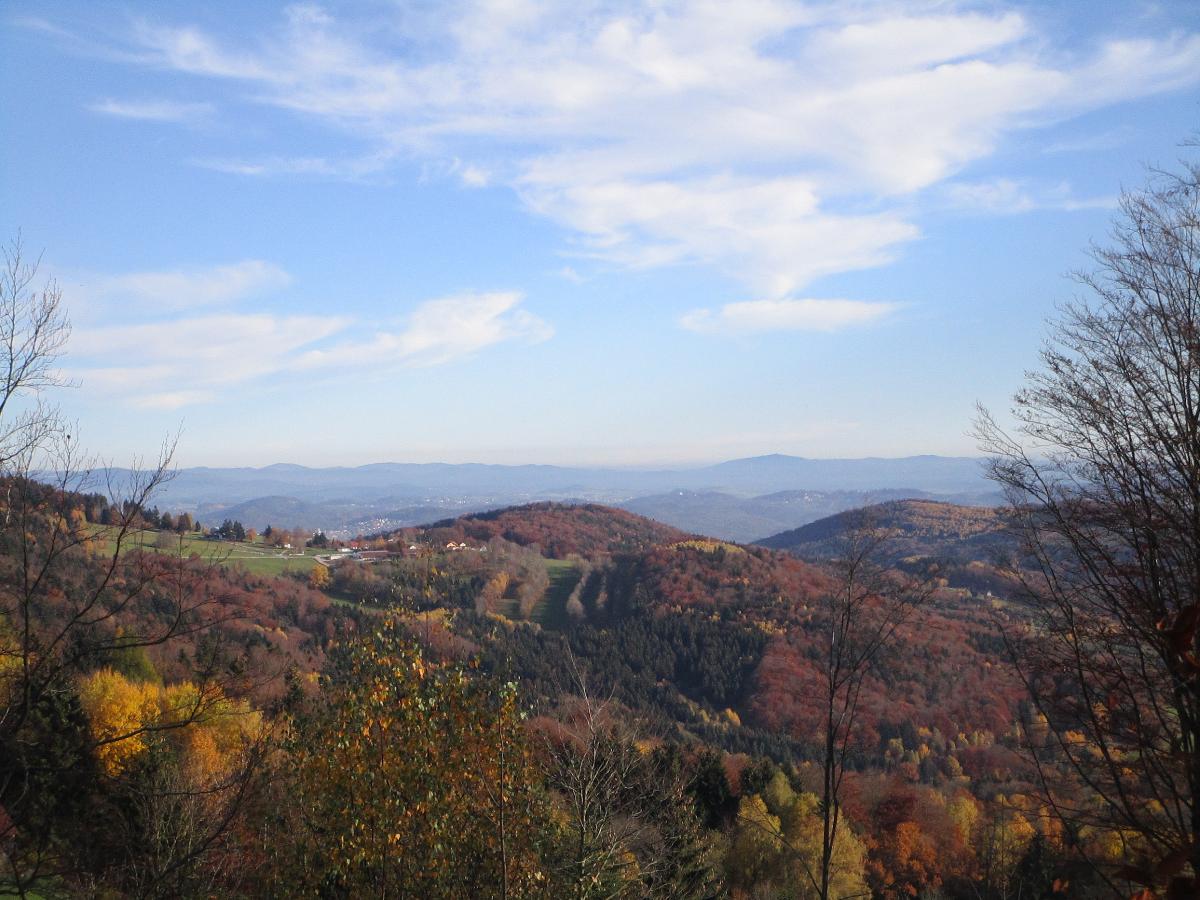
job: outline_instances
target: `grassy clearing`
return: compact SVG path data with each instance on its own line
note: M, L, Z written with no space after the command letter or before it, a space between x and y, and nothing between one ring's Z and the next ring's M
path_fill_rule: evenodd
M259 540L254 542L210 540L191 534L181 535L169 534L171 542L160 547L158 541L163 532L152 530L136 530L127 535L122 546L122 553L137 550L189 557L195 555L215 563L231 567L242 566L251 573L264 576L274 576L299 573L307 575L316 564L313 558L323 551L313 548L286 551L268 545ZM112 552L114 542L111 536L111 530L102 526L90 526L96 537L97 550L106 553Z
M550 580L550 584L543 599L533 611L532 619L548 629L563 630L568 625L568 615L566 611L566 601L580 578L580 572L574 564L568 561L547 559L546 563Z
M253 574L265 576L275 576L300 573L307 576L313 569L317 565L310 556L278 557L261 557L246 556L244 557L231 557L222 564L232 566L241 565Z
M529 620L549 629L562 630L567 626L566 600L580 579L580 572L573 563L563 560L545 559L550 583L548 589L532 611ZM514 598L506 598L500 602L497 611L512 621L524 621L520 615L518 600Z

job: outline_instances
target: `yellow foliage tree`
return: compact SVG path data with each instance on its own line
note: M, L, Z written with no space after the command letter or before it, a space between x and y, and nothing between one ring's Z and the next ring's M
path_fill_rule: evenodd
M79 690L80 701L87 716L98 759L104 772L112 777L121 774L129 763L147 749L144 729L153 725L159 714L159 691L154 685L131 682L114 670L105 668L84 677Z
M788 850L791 878L797 897L814 898L819 897L819 875L822 852L822 820L820 814L818 797L811 793L800 793L781 817L784 839ZM848 898L865 896L868 892L864 874L865 848L845 821L834 839L830 873L829 898Z
M329 586L332 580L329 569L326 565L317 564L313 566L309 576L309 586L316 590L324 590Z
M955 839L962 847L970 846L971 839L981 815L979 802L972 796L964 791L955 794L946 804L947 815L952 825Z
M738 808L738 825L732 837L726 857L726 868L732 885L750 887L775 881L780 877L783 847L780 817L771 814L761 796L752 795L741 799Z
M814 900L820 896L820 870L822 854L822 821L817 797L810 793L795 793L784 774L778 771L763 789L763 794L743 798L739 805L737 826L725 861L732 885L753 891L771 883L786 896ZM835 839L830 873L829 898L864 897L868 892L864 874L865 850L860 840L844 822Z
M214 688L203 689L188 681L166 686L132 680L108 667L84 676L79 685L80 701L88 720L97 758L106 774L117 777L149 747L151 736L167 741L189 771L208 773L205 778L224 772L248 743L259 737L262 725L260 714L245 701L230 700Z

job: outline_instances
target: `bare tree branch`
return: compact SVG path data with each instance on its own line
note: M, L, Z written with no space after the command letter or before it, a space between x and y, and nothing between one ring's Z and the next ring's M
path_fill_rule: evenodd
M1033 622L1005 622L1010 655L1039 715L1048 723L1050 741L1029 743L1049 803L1073 828L1107 832L1127 842L1133 863L1101 872L1111 886L1160 884L1200 875L1200 745L1200 335L1200 167L1186 163L1179 172L1153 172L1145 190L1124 195L1109 245L1092 247L1094 269L1076 276L1085 296L1061 308L1042 354L1042 364L1015 398L1011 433L981 408L975 426L981 447L992 456L990 475L1008 493L1010 520L1024 550L1015 568Z

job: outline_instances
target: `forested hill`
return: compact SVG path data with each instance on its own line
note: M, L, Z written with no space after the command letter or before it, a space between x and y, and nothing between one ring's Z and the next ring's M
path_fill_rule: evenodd
M605 555L643 551L654 545L686 540L689 535L675 528L623 510L596 504L580 505L544 502L468 515L440 521L420 529L405 529L400 533L415 539L424 539L434 546L466 541L485 542L496 537L524 546L537 545L544 555L552 559L562 559L571 554L589 558Z
M909 499L884 503L837 514L761 540L758 545L787 552L799 558L813 562L833 560L845 555L854 534L867 527L884 537L878 548L879 561L894 566L907 567L936 561L951 585L976 589L1002 589L1009 583L1001 571L1009 568L1017 554L1017 543L1007 528L1003 511L995 508L966 506L928 500Z
M810 655L817 651L821 598L837 590L837 573L822 561L809 562L778 550L694 537L619 509L542 503L467 516L401 532L405 547L436 556L437 588L446 606L486 614L484 620L457 614L443 636L448 647L464 639L473 649L518 671L532 694L552 702L553 686L568 678L561 669L568 647L595 687L657 723L663 734L697 736L728 749L754 747L785 755L789 740L808 733L804 694ZM996 637L982 598L949 584L902 629L904 648L882 658L864 702L864 721L890 735L903 719L952 733L976 729L997 732L1007 728L1015 715L1011 685L995 677ZM412 579L424 570L415 560L394 562L395 576L382 569L344 569L335 575L335 585L345 596L382 597L388 578ZM495 629L491 624L497 617L528 628ZM466 541L470 549L446 552L446 544ZM740 724L732 726L721 718L726 708ZM934 665L933 660L952 660L953 666Z

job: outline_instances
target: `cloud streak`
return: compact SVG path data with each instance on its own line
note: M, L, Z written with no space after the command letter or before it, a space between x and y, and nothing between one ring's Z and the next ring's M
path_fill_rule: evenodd
M139 408L165 410L218 399L231 391L293 369L298 352L347 328L350 320L308 316L278 316L267 314L226 313L139 324L94 327L75 331L70 342L71 376L87 389Z
M178 310L225 305L285 288L292 282L291 276L277 265L265 261L250 259L231 264L123 274L92 279L78 290L78 297L86 304L127 306L131 304L153 310Z
M423 302L411 313L401 329L375 332L367 341L348 341L326 349L309 351L298 362L299 368L354 368L364 366L434 366L469 357L488 347L511 341L533 344L548 340L554 331L544 320L518 307L523 298L518 291L462 294Z
M873 302L843 299L780 299L751 301L726 304L717 310L697 309L686 314L679 320L683 328L700 333L730 336L779 331L804 331L831 332L854 326L861 326L881 321L897 309L899 304L888 302Z
M1064 183L1046 187L1033 186L1016 179L1001 178L983 181L952 183L946 186L945 195L950 209L993 215L1008 215L1040 210L1070 211L1114 208L1119 200L1116 196L1080 198L1074 196L1069 185Z
M129 120L166 123L194 124L212 117L216 110L214 104L202 102L197 103L166 100L124 100L109 98L88 105L88 110L102 115Z

